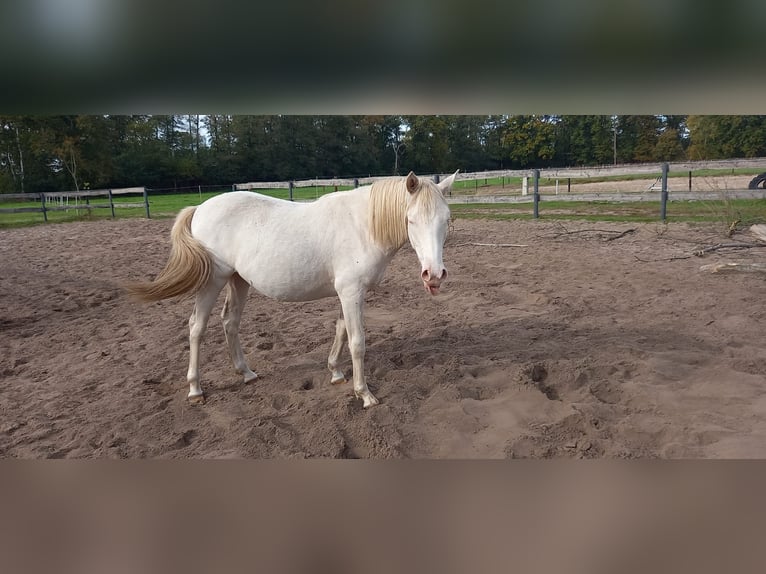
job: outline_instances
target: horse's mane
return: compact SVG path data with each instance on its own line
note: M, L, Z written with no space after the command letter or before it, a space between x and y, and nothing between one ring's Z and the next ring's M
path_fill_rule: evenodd
M408 240L407 221L406 216L409 192L406 186L406 177L395 177L378 180L373 183L370 191L369 226L372 239L386 251L399 249ZM433 217L438 199L443 200L443 196L438 186L429 180L423 179L419 180L418 188L412 199L419 207L424 218Z

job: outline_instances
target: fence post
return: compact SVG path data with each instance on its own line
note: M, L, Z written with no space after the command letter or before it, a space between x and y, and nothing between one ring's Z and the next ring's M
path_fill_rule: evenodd
M440 182L440 176L439 174L435 174L434 178L434 182L437 184L441 183Z
M107 192L111 211L111 216L113 220L115 217L114 205L113 200L112 190L108 188Z
M669 166L667 162L662 165L662 173L661 196L661 219L663 223L666 222L666 210L668 198L668 174Z
M354 178L354 188L358 188L359 186L359 182L358 178Z
M147 219L151 218L150 217L149 202L147 189L144 185L143 190L143 195L145 207L146 215Z
M292 201L293 201L293 191L294 185L293 181L289 181L288 185L289 189L289 200Z
M691 169L688 173L688 190L691 191L692 191L692 173Z
M534 173L533 210L533 216L535 219L539 218L539 202L540 198L539 193L539 184L540 170L535 168Z
M44 222L48 222L47 213L46 200L45 195L44 193L40 193L41 204L41 208L43 213L44 218Z

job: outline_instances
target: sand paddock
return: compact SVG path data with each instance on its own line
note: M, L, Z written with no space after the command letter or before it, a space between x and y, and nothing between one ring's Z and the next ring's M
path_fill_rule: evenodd
M240 332L249 364L262 378L248 385L241 384L228 359L217 303L202 350L201 372L208 403L194 406L186 401L189 299L145 305L129 300L119 287L122 281L151 278L163 267L168 251L171 220L122 220L45 225L0 232L0 455L7 458L284 458L301 457L388 458L618 457L623 458L766 458L766 342L764 335L766 285L761 274L713 274L699 271L702 264L724 261L763 261L766 251L720 252L683 259L696 248L725 240L719 227L703 226L536 221L456 221L444 251L450 278L435 298L423 291L416 257L408 246L397 255L380 286L367 296L367 382L382 404L364 411L349 386L331 386L325 365L339 308L336 298L303 304L273 302L251 292ZM525 244L520 248L477 244Z

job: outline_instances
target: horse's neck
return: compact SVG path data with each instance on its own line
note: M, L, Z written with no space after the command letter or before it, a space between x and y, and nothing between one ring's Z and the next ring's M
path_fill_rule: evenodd
M393 256L407 241L406 214L403 210L401 204L395 201L382 201L379 195L376 201L373 197L372 186L353 191L359 192L365 206L367 224L369 236L383 251L389 257Z

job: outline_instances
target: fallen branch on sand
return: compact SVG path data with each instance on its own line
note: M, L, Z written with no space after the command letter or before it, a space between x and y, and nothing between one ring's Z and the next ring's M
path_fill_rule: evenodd
M528 247L528 245L524 244L497 243L482 243L468 242L454 245L454 247L471 246L494 247L514 247L521 248Z
M635 228L631 228L624 231L614 236L606 238L605 241L611 241L622 238L623 237L631 233L633 233L637 230Z
M766 224L756 224L750 226L749 230L751 234L755 236L758 240L766 242Z
M642 262L654 262L671 261L689 259L693 257L702 257L708 253L714 252L723 249L738 249L761 248L766 248L766 243L761 244L743 243L721 243L713 245L707 246L693 251L691 255L676 256L665 258L647 260L634 255L635 259ZM710 266L702 266L706 268Z
M746 272L766 272L766 263L759 263L755 262L751 263L744 263L730 262L728 263L720 263L704 265L700 267L700 271L708 271L714 273L737 271Z
M622 231L599 229L591 229L567 230L562 224L558 223L558 225L563 231L553 234L553 237L559 237L563 235L590 234L603 235L609 234L612 236L605 237L603 241L613 241L621 238L629 234L636 232L637 228L632 228Z
M766 248L766 244L737 243L720 243L715 245L705 247L693 252L694 255L700 257L708 253L716 251L720 249L737 249L760 248Z
M666 258L650 259L644 259L634 255L634 257L637 261L645 263L660 262L672 261L690 259L694 256L691 255L681 256L675 256Z

